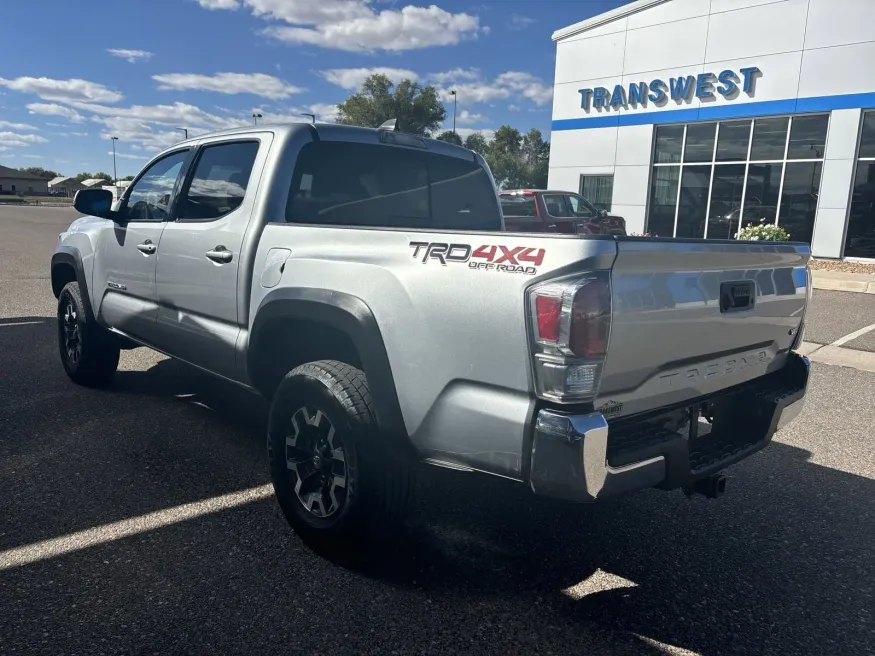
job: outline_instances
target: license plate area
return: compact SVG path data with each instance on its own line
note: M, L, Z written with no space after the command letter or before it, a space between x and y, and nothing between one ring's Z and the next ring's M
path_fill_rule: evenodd
M730 281L722 282L720 288L720 309L721 313L727 313L744 311L752 309L755 305L756 293L755 281L750 280L742 281Z

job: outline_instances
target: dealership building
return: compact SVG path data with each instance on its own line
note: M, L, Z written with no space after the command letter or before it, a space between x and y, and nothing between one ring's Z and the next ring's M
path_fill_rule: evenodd
M638 0L553 33L557 48L549 178L549 188L581 192L598 206L626 218L628 231L678 237L732 238L744 226L765 221L783 226L794 240L810 242L814 255L826 258L875 258L875 0Z

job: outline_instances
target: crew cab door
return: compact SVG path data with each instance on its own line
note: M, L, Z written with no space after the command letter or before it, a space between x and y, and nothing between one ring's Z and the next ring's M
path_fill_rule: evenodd
M246 315L239 302L246 304L250 282L242 273L241 264L245 257L244 239L253 214L257 190L272 135L266 132L243 138L217 138L200 142L188 176L182 186L174 218L165 228L157 264L157 279L159 348L172 355L225 377L235 379L236 342L240 334L240 319Z
M182 149L166 155L149 165L131 185L124 199L117 204L118 220L102 231L94 267L94 295L98 302L97 313L103 323L139 340L152 344L155 338L155 322L158 309L156 287L156 263L163 231L189 156L189 149Z

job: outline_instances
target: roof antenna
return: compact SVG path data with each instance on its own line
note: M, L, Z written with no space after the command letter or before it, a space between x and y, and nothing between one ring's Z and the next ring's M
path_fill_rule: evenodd
M399 131L398 120L393 118L388 120L381 125L378 129L388 131Z

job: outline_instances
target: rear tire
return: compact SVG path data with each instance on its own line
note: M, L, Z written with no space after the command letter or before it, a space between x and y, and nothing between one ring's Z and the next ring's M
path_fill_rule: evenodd
M69 378L79 385L98 388L104 387L111 381L117 369L120 353L119 348L103 328L88 318L79 287L78 282L70 282L62 290L58 299L57 322L59 351L62 363Z
M379 546L391 538L403 524L411 483L411 471L380 436L367 382L362 370L338 361L318 361L299 366L287 374L279 385L271 405L268 433L268 452L274 489L286 519L305 544L318 553L333 560L352 564L375 556Z

